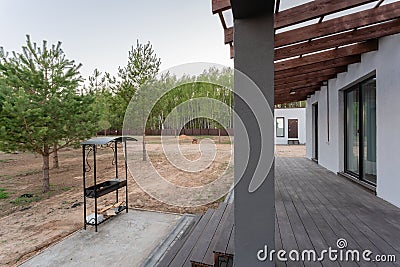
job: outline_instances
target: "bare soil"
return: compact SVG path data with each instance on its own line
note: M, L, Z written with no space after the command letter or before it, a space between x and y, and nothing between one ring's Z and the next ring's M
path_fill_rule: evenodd
M0 153L0 189L4 189L7 197L0 200L0 266L14 266L55 242L83 227L83 214L82 153L80 149L68 149L59 152L60 164L60 169L51 169L50 174L51 191L45 194L41 193L42 157L29 153L8 154ZM206 170L197 176L193 173L187 180L187 174L182 176L182 171L174 169L163 155L159 143L159 139L148 140L147 150L158 171L169 177L168 179L184 186L196 186L200 184L210 182L217 173L223 171L229 161L230 147L228 140L224 140L225 144L218 144L217 149L225 152L217 154L215 162ZM168 205L153 198L144 192L135 182L129 174L129 208L152 210L174 213L201 213L212 207L217 207L218 201L205 206L190 208L184 208ZM110 148L99 149L97 160L98 172L98 182L114 176L115 168L112 164L113 154ZM191 145L191 138L184 138L181 143L189 149L184 155L193 160L200 156L197 145ZM115 194L110 194L99 200L98 209L115 203ZM94 211L93 201L88 201L88 211ZM119 170L120 174L124 173L123 164L119 164ZM28 198L22 198L21 195L28 195ZM124 156L120 153L120 162ZM124 194L123 190L120 194Z

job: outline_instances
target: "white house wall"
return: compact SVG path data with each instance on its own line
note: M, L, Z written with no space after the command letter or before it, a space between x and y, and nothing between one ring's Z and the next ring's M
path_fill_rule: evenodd
M346 73L339 74L336 79L329 80L329 120L330 128L328 141L327 112L327 87L323 87L307 101L306 115L307 119L307 157L311 159L313 150L312 137L312 104L318 102L319 116L319 164L334 172L344 171L344 110L343 90L373 74L376 72L377 84L377 177L377 195L382 198L400 207L400 173L398 169L400 162L400 34L379 39L379 51L363 54L361 62L349 66Z
M304 108L289 108L287 109L275 109L275 118L274 122L275 136L275 144L282 145L287 145L289 140L288 135L288 120L291 119L298 119L298 138L293 140L299 140L300 144L305 144L306 142L306 109ZM276 118L278 118L279 117L284 117L285 126L284 133L284 137L277 137L276 134Z

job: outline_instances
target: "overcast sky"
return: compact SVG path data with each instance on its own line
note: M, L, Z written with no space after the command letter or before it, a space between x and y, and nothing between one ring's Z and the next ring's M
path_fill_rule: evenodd
M83 64L82 74L85 78L96 68L116 74L118 66L126 65L128 51L138 38L143 43L148 41L152 43L157 54L162 60L161 70L185 63L198 62L205 62L218 63L224 65L233 66L233 60L229 59L229 47L224 44L224 36L222 27L217 15L211 15L211 0L118 0L114 1L98 0L0 0L0 45L8 51L19 50L25 42L25 35L30 33L32 40L40 43L44 39L50 43L63 42L63 48L69 58ZM281 10L293 7L311 0L282 0L281 5ZM342 12L325 17L329 19L344 14ZM354 13L365 7L353 9ZM395 0L385 0L385 4ZM315 20L302 24L315 23ZM372 7L376 3L372 3L368 5Z
M218 17L211 14L211 0L119 0L115 1L97 0L0 0L0 45L7 51L19 50L25 42L25 35L30 33L32 40L41 43L43 39L51 43L62 41L64 50L68 58L73 59L83 64L81 71L86 78L95 68L115 74L118 67L126 64L128 51L138 38L142 42L150 41L162 62L161 69L165 69L181 64L191 62L209 62L232 66L234 62L229 59L229 47L223 44L223 30Z

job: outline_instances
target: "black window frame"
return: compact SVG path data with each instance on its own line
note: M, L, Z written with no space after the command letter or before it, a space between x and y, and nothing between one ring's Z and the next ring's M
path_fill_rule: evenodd
M359 180L375 187L377 186L377 184L367 180L363 178L364 167L362 161L364 157L364 152L362 148L364 140L364 130L363 128L364 118L362 102L363 98L363 94L362 85L373 79L376 79L376 75L367 78L359 82L347 89L343 91L344 93L344 134L345 138L344 143L344 172L354 177ZM359 107L359 123L360 123L358 132L359 136L359 149L360 147L359 156L359 174L348 170L348 154L347 156L348 143L346 139L348 130L347 125L347 109L348 97L347 93L351 92L356 90L360 93L358 95Z

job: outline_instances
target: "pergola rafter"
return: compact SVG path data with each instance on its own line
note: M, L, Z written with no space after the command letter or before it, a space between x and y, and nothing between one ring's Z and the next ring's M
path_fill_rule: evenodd
M335 78L337 74L344 71L347 65L361 62L361 54L378 50L378 39L387 36L400 33L400 1L387 4L383 4L384 0L316 0L285 10L281 10L281 0L276 0L274 25L275 31L274 43L275 49L275 102L304 100L311 93L319 88L324 80ZM234 27L227 27L222 13L232 8L229 0L212 0L213 13L220 15L224 29L225 43L230 45L231 58L234 58ZM361 11L331 19L326 19L328 15L358 7L362 7L372 3L376 3ZM315 19L319 19L316 23L284 31L286 27L292 26ZM296 93L292 94L294 89Z

